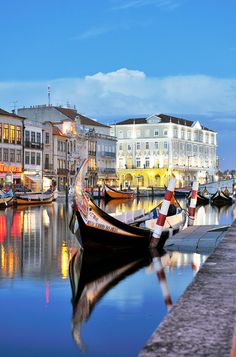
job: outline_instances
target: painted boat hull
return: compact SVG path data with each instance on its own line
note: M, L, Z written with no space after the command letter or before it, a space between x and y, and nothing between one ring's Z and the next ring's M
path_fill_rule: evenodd
M19 196L17 194L15 201L17 205L39 205L43 204L50 203L54 200L54 196L52 192L51 194L36 194L28 195L30 194Z
M133 199L134 197L134 191L130 190L124 191L117 190L107 185L105 185L105 198L108 199Z
M219 206L230 205L234 202L233 201L232 197L225 195L222 191L218 191L212 196L211 200L211 204L214 205Z
M13 196L9 197L4 197L0 198L0 207L1 209L13 205L14 202L13 197Z
M90 241L105 247L122 248L143 249L144 247L148 247L153 233L152 229L133 226L117 220L115 217L111 216L96 205L91 199L87 200L84 197L81 201L77 198L75 201L74 207L79 226L79 242L84 246ZM171 231L167 219L166 222L166 228L164 227L163 232L159 240L158 248L162 248ZM178 221L173 230L173 235L182 228L186 218L179 214L178 217ZM168 217L173 220L174 217ZM156 222L155 218L152 223Z

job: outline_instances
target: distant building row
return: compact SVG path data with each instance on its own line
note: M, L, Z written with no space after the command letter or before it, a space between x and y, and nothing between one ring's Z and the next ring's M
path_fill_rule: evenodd
M197 121L195 122L162 114L143 118L128 119L117 123L111 127L98 122L80 114L75 109L49 106L45 105L19 109L17 115L0 109L0 179L2 184L10 180L15 183L20 182L33 187L47 187L53 180L62 190L67 184L71 186L80 163L85 158L89 158L89 165L85 179L88 187L93 187L108 181L109 184L143 186L162 186L167 184L171 175L177 177L177 186L185 186L190 184L194 178L201 182L215 180L215 174L218 169L216 132L205 127Z

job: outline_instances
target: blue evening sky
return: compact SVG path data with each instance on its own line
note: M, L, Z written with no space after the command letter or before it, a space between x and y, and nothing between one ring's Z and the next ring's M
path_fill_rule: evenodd
M235 159L231 152L236 132L236 4L236 0L48 0L0 0L1 23L0 40L1 45L0 66L0 107L6 110L27 106L47 103L47 86L51 86L51 104L56 105L75 105L79 112L111 124L115 119L123 119L134 116L167 113L199 121L204 125L218 132L218 151L222 169L236 168Z

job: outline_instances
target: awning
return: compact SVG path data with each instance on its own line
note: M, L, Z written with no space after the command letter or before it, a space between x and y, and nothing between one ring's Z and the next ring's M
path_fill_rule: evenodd
M21 177L21 173L13 173L13 179L20 179Z
M42 182L42 178L39 176L24 176L27 178L32 181L37 182Z

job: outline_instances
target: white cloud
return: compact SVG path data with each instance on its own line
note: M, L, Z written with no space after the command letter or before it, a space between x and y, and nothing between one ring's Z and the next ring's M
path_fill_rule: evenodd
M96 38L106 33L108 33L114 30L114 28L112 27L95 27L97 28L92 28L78 35L71 38L71 40L86 40Z
M121 1L119 0L119 4L113 6L113 10L122 10L140 8L146 6L155 6L162 9L167 10L173 10L178 7L180 6L183 1L184 0L125 0ZM115 5L118 2L116 1L115 1Z
M51 89L51 103L54 105L65 105L68 101L71 105L75 105L80 112L95 117L119 115L130 116L140 114L165 113L181 113L181 115L191 113L197 114L222 113L227 114L228 118L232 114L236 114L236 79L221 79L202 75L176 76L160 78L146 76L144 72L137 70L131 70L123 68L116 71L105 73L100 72L93 75L89 75L83 78L64 78L50 81ZM0 107L6 110L10 110L13 102L17 101L19 107L47 103L47 93L48 81L41 81L39 82L0 82Z

